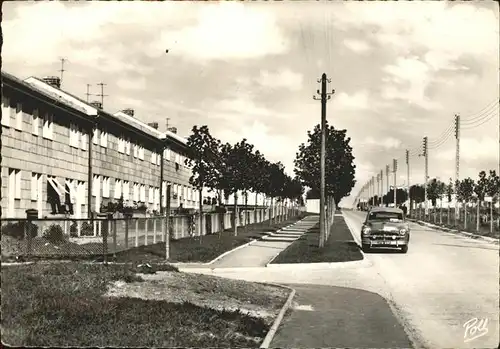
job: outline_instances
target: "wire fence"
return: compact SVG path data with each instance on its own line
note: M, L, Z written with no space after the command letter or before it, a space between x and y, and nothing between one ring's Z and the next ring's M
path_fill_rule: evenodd
M271 213L269 209L240 211L236 220L232 212L220 213L204 213L200 230L199 214L173 215L168 218L164 216L148 217L118 218L112 216L89 219L58 218L44 219L33 218L27 219L3 219L1 227L2 260L51 259L107 259L114 254L137 247L152 245L162 242L219 233L227 229L233 228L233 222L240 226L262 222L269 219L272 215L274 220L294 215L291 209Z
M426 214L424 207L417 207L410 212L409 216L410 218L440 226L446 228L468 232L484 236L499 238L500 234L499 214L497 209L492 209L488 207L481 206L478 213L477 207L470 207L459 209L457 217L455 214L455 208L429 208Z

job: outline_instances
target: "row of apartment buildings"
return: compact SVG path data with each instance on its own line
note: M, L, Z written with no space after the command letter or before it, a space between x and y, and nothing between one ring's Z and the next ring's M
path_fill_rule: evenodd
M86 218L93 212L99 212L102 205L123 198L125 205L146 206L148 211L159 211L166 206L167 185L171 185L171 204L174 209L181 204L186 208L198 208L199 193L189 184L191 169L184 161L188 155L187 140L171 131L160 132L156 126L139 121L130 108L114 113L106 112L98 102L89 103L61 89L59 79L54 77L40 79L33 76L23 80L2 71L2 89L1 146L2 166L1 170L2 188L1 198L2 218L25 218L27 209L37 209L40 218L58 214L67 214L75 218ZM212 195L204 191L204 199Z

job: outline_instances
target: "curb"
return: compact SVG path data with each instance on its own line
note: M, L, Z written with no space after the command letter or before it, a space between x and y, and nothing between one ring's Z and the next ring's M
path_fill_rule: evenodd
M290 308L294 295L295 297L296 290L290 287L282 285L269 283L262 283L264 284L278 287L287 289L291 291L285 303L281 309L273 324L268 332L261 345L260 348L268 348L276 333L281 323L286 312Z
M339 269L355 267L364 266L370 266L371 264L367 259L363 258L362 260L349 261L343 262L323 262L301 263L289 263L271 264L267 264L266 267L272 269L295 269L293 270L302 269L316 269L314 268L323 269Z
M410 221L417 224L429 227L435 229L440 230L443 232L455 235L459 235L471 238L483 240L494 243L499 243L500 239L493 238L480 235L472 233L454 230L449 228L443 227L422 221L414 219L407 219Z

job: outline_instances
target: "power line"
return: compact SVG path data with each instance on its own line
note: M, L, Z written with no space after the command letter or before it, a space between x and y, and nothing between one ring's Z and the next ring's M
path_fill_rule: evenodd
M482 120L482 122L475 124L466 124L465 127L461 126L464 129L473 129L478 127L484 124L489 121L494 117L497 115L495 113L491 113L487 118Z
M460 121L472 121L481 117L485 113L489 113L492 109L492 108L496 107L499 102L498 99L495 100L489 103L479 111L470 115L469 116L469 117L462 120Z
M443 139L447 139L451 134L453 130L453 123L448 126L448 127L440 136L435 139L437 140L429 141L429 144L435 143L434 144L441 142Z

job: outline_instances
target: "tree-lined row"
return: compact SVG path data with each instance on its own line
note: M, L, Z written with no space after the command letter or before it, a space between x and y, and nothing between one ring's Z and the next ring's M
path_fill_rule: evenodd
M234 144L224 143L210 134L209 128L205 125L200 127L196 126L192 127L192 133L187 140L190 156L185 163L192 167L192 175L189 182L199 191L200 199L200 213L202 209L202 188L216 191L220 206L223 202L223 198L228 199L230 195L234 195L234 212L237 212L237 203L238 193L242 191L247 206L249 192L264 194L271 199L271 211L275 202L283 203L286 198L292 202L300 203L304 190L299 178L292 178L285 173L283 164L279 162L274 163L267 160L263 154L257 150L244 139ZM233 224L236 233L237 225Z
M485 171L480 171L476 181L469 177L460 180L455 183L451 180L447 183L443 182L436 178L431 179L427 184L427 199L431 204L431 208L437 209L439 200L439 208L443 208L443 204L444 200L448 209L454 195L457 202L461 203L465 207L464 214L464 224L466 224L467 218L467 205L471 204L475 204L476 208L476 227L479 231L480 219L480 212L481 206L489 206L489 211L488 216L491 223L493 220L493 206L499 200L500 182L499 176L495 170L490 170L488 175ZM413 207L413 203L420 204L425 202L425 187L421 184L417 184L410 187L410 207ZM408 196L406 190L398 189L397 193L396 204L401 204L407 200ZM383 203L387 205L394 202L394 197L392 189L389 194L383 196ZM375 196L369 199L370 205L377 205L381 203L379 197ZM484 205L486 196L488 199L489 205Z

